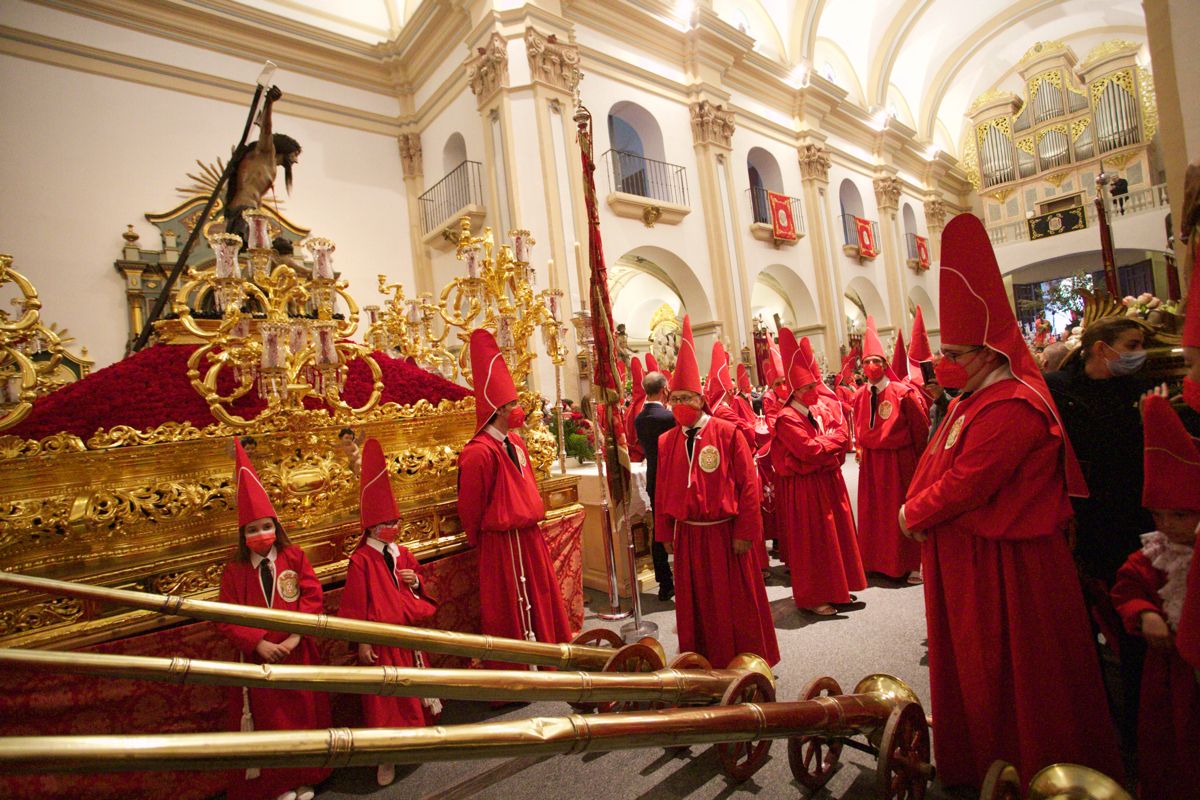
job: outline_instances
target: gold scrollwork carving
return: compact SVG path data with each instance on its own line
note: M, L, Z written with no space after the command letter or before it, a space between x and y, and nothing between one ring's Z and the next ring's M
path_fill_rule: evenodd
M1043 83L1047 83L1061 90L1063 85L1061 70L1053 69L1041 73L1031 78L1028 83L1028 88L1030 103L1033 103Z
M1131 96L1136 96L1133 75L1131 69L1123 69L1092 81L1090 85L1090 95L1093 106L1097 105L1102 94L1110 82L1115 84Z
M179 572L168 573L157 576L145 582L144 590L156 594L191 594L220 586L224 564L211 564L206 567Z
M1151 73L1144 68L1139 66L1138 71L1139 95L1142 108L1142 120L1144 140L1148 141L1152 139L1157 131L1159 120L1157 106L1155 85Z
M67 529L72 507L72 500L66 496L52 498L12 500L0 503L0 554L5 554L12 549L40 543L52 537L62 538Z
M1071 139L1073 143L1079 138L1091 123L1090 117L1082 117L1071 122Z
M84 615L85 606L81 601L67 598L57 598L52 600L10 611L0 612L0 636L2 636L54 625L74 622Z
M89 497L80 524L87 529L113 529L123 524L142 522L156 523L179 518L200 511L218 511L232 509L236 502L236 489L230 477L209 483L193 483L171 482L156 486L145 486L96 492Z
M232 435L233 430L217 423L199 429L190 423L167 422L152 429L143 431L128 426L120 425L98 431L86 442L89 450L104 450L128 446L186 441L204 438L215 438Z
M86 447L81 439L69 433L57 433L39 440L27 440L11 435L0 436L0 460L30 457L35 456L84 451Z
M1029 155L1034 155L1034 142L1032 137L1023 137L1015 141L1015 145L1017 149Z

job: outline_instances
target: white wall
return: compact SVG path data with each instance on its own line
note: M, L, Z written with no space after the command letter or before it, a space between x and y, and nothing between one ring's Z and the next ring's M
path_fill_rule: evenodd
M5 177L5 191L0 194L0 250L14 254L16 267L32 279L44 300L44 319L66 325L101 367L121 358L128 333L123 283L112 262L121 256L122 233L130 222L141 235L141 247L159 249L157 229L144 220L144 213L167 211L181 201L176 187L188 185L197 159L207 162L228 154L245 124L245 108L233 104L0 55L0 107L6 109L0 127L0 171ZM336 266L350 282L350 291L362 305L376 301L375 276L380 271L410 282L412 274L408 245L396 235L407 230L407 213L398 150L394 138L286 116L286 98L277 109L275 129L295 137L303 147L289 198L279 178L278 192L287 218L337 242Z

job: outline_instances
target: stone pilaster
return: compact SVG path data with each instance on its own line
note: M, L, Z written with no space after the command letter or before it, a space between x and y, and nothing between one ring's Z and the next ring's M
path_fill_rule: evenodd
M884 174L876 177L873 182L879 213L887 291L887 302L892 325L898 331L907 331L906 294L904 268L906 251L898 213L901 183L894 175Z
M805 142L798 146L798 159L801 170L803 210L807 218L808 238L812 252L819 317L824 327L823 339L827 364L840 364L840 343L843 337L839 297L842 291L836 268L830 257L832 243L838 241L834 232L837 223L831 212L828 194L830 159L829 149L819 142Z

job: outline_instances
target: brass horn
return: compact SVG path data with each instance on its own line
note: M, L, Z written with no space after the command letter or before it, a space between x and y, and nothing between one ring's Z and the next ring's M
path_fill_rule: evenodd
M1131 796L1114 780L1094 769L1081 765L1061 763L1051 765L1039 771L1030 782L1028 800L1132 800ZM981 789L980 800L1025 800L1017 770L1005 761L997 760L991 765Z
M762 767L773 739L814 737L848 739L856 735L880 736L886 745L893 731L894 748L879 751L883 797L921 796L933 773L928 754L928 734L921 705L905 698L910 692L899 679L887 678L894 691L873 691L790 702L773 702L774 690L763 675L748 671L727 688L720 706L526 719L461 725L395 729L349 729L111 736L0 737L0 773L80 772L318 766L336 767L479 759L714 744L726 773L742 781Z
M645 673L574 672L558 671L536 673L516 670L476 670L340 666L261 665L183 658L169 658L13 649L0 649L0 667L184 684L291 689L344 693L448 699L529 702L535 701L600 702L631 704L667 703L675 706L709 704L720 700L731 684L751 671L773 682L772 672L764 660L754 655L738 656L727 670L684 670L672 668Z
M5 572L0 572L0 585L38 592L130 607L170 615L348 641L401 647L435 653L569 669L604 669L615 656L613 648L575 643L544 643L475 634L396 625L335 617L191 599L176 595L159 595ZM575 642L605 638L586 630ZM661 653L656 641L651 639L639 643ZM660 658L654 669L664 666Z

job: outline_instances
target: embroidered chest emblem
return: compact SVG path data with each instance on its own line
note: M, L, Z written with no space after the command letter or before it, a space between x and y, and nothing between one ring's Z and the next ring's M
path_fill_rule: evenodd
M707 473L711 473L718 469L721 459L719 451L715 446L710 444L703 447L700 452L698 461L701 469Z
M299 580L297 572L293 570L287 570L279 574L276 583L277 589L281 598L288 602L294 602L300 597Z
M525 469L527 463L527 459L525 451L522 447L515 447L516 454L522 471Z
M950 449L956 444L961 433L965 420L963 417L959 417L953 424L950 429L945 440L944 449Z
M894 405L889 401L885 401L880 404L878 408L878 415L881 419L886 420L890 418L894 410Z

